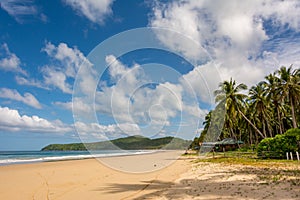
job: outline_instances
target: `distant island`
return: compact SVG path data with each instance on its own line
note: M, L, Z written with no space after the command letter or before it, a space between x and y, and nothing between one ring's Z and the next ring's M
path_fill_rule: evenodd
M140 136L131 136L124 138L120 138L108 141L95 142L91 143L82 143L60 144L50 144L40 150L43 151L77 151L96 150L116 150L120 149L127 150L152 150L156 149L175 150L182 150L186 149L190 145L192 141L188 140L184 140L179 138L173 137L167 137L152 139L146 137Z

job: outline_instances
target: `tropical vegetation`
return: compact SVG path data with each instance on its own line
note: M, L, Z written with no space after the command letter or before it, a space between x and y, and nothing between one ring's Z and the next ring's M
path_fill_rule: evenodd
M286 157L286 153L297 152L300 150L300 129L292 129L288 130L285 134L279 134L274 137L270 138L265 138L259 143L257 148L258 156L262 158L284 158Z
M238 83L232 79L223 82L219 84L219 88L215 92L215 100L217 104L216 108L208 113L203 124L204 128L198 142L212 141L216 139L221 140L228 137L244 141L245 144L252 145L257 145L261 140L283 134L288 130L292 128L298 128L300 123L300 69L295 69L291 66L289 67L282 67L278 70L266 76L264 80L249 88L243 83ZM218 138L208 138L204 137L211 131L218 132Z

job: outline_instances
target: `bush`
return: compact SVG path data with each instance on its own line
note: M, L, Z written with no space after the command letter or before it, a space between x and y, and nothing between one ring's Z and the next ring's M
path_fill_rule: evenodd
M266 138L262 140L259 144L257 148L257 153L258 157L263 158L285 158L286 152L292 152L299 151L300 149L300 129L289 129L286 133L281 135L277 135L273 138Z
M294 138L297 140L295 141L300 141L300 129L296 128L292 129L290 129L284 134L289 137Z

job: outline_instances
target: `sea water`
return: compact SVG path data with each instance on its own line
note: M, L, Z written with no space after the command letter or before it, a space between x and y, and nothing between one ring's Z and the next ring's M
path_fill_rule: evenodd
M73 160L91 158L103 157L120 156L130 155L145 154L154 152L155 151L141 150L103 150L101 151L0 151L0 165L21 164L27 163L42 162L52 161L69 160Z

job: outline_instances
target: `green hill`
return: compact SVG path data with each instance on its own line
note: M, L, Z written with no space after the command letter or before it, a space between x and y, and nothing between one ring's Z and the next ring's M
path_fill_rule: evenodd
M125 138L120 138L109 141L96 142L92 143L87 143L83 144L83 143L59 144L51 144L43 148L42 147L42 151L74 151L95 150L116 150L120 149L129 150L138 150L142 149L146 150L157 149L173 150L178 149L186 149L191 143L191 141L185 140L178 138L172 137L168 137L152 139L141 136L130 136Z

